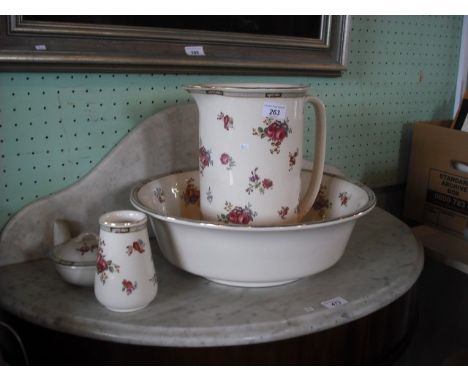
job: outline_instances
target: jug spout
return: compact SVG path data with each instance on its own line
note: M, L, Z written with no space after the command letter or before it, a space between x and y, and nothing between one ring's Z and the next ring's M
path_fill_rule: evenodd
M224 93L216 90L210 91L203 88L202 85L187 85L189 86L184 86L185 90L191 95L197 106L199 110L199 111L203 109L205 103L213 98L209 96L220 94L218 95L221 95Z

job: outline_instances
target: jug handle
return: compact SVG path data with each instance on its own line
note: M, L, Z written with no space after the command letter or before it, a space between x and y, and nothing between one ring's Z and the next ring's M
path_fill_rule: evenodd
M311 177L305 194L299 204L298 217L300 221L309 211L312 207L320 188L322 178L324 169L326 141L326 115L324 103L319 98L312 96L307 96L304 100L313 106L315 113L315 141L313 167Z

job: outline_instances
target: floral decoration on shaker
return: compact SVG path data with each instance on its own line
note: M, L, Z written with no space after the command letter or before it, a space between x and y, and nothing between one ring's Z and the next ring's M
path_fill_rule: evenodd
M136 281L132 282L128 280L124 279L122 282L122 292L124 292L128 295L127 296L133 293L133 292L137 287L137 283Z
M111 273L120 273L120 266L112 262L112 260L106 260L103 252L103 248L105 245L105 240L99 239L98 254L96 265L96 271L101 281L104 285L108 277L107 271Z
M130 256L134 251L140 253L140 254L145 252L145 246L146 246L143 240L139 239L137 241L133 241L133 243L132 244L127 246L126 248L127 250L127 254Z
M182 199L184 200L186 208L189 205L199 205L200 195L200 191L196 186L194 183L195 182L194 178L189 178L187 181L186 187L182 194Z
M262 139L266 138L271 145L270 152L272 155L273 153L280 154L280 147L283 141L292 133L292 129L288 125L288 120L281 121L270 118L265 118L263 122L263 126L251 129L254 136L258 136Z
M242 207L238 206L235 206L231 203L226 201L224 209L227 213L218 215L217 217L220 222L233 224L246 225L250 224L257 215L257 212L254 212L250 203L246 206Z
M220 161L222 165L226 166L226 170L230 170L237 165L236 164L236 163L230 155L226 153L222 153L220 157Z
M224 129L228 131L234 128L233 123L233 118L228 115L223 113L224 112L220 112L217 117L217 120L221 120L223 121Z
M251 171L251 174L249 178L249 182L248 186L245 191L250 195L254 190L258 190L261 194L265 194L265 190L273 189L273 182L271 179L267 178L261 179L257 172L258 171L258 167L255 168L255 169Z

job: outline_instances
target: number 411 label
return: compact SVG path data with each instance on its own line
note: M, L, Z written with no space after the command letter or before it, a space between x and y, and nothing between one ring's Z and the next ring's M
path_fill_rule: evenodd
M263 106L263 117L270 118L278 120L284 120L286 117L286 112L287 110L286 105L282 104L275 103L269 102L265 102Z

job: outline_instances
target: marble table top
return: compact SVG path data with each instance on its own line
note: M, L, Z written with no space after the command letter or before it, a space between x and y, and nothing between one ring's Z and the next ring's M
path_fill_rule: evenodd
M416 281L423 267L423 251L406 225L380 208L375 208L371 213L358 221L342 259L333 267L319 274L282 286L267 288L244 288L223 286L177 269L165 260L154 242L153 253L160 283L157 297L146 309L131 313L117 313L106 310L95 298L93 288L82 288L67 284L61 279L47 258L0 267L0 306L11 313L37 324L63 332L96 339L140 345L188 347L223 346L268 342L310 334L344 324L369 314L389 304L405 293Z

